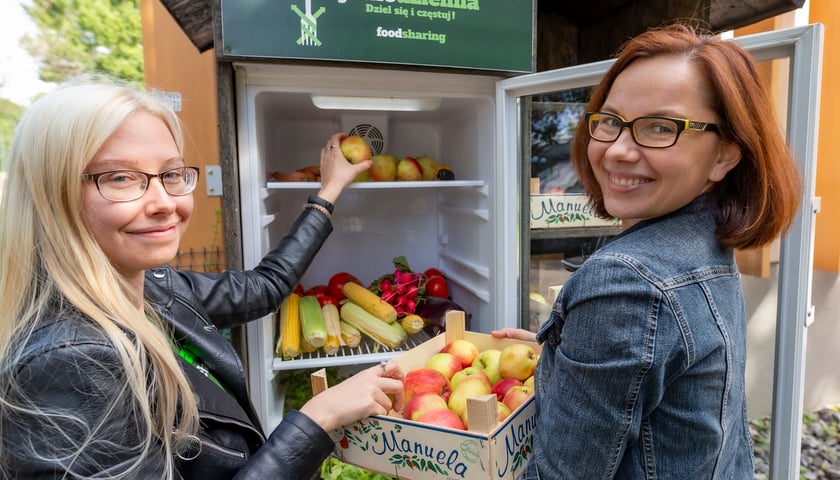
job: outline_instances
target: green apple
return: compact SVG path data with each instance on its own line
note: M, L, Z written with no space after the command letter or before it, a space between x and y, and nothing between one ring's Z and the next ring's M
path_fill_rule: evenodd
M533 375L538 361L538 357L535 351L531 346L524 343L514 343L502 349L499 359L499 372L503 378L515 378L523 382Z
M467 399L473 397L477 397L490 394L490 385L482 378L474 377L463 380L457 388L453 389L448 400L448 408L453 411L463 420L466 418L467 403Z
M345 158L353 164L357 164L362 162L371 158L372 151L370 146L362 137L355 135L351 135L342 139L339 146Z
M399 162L397 166L397 179L403 181L417 181L422 179L422 168L415 158L411 157L403 157Z
M422 156L416 157L416 161L420 164L422 171L422 180L435 180L435 172L437 165L437 163L435 159L429 156L424 155Z
M501 351L497 349L488 349L481 351L474 361L472 365L473 366L483 370L487 375L491 383L494 384L502 378L499 369L499 362Z

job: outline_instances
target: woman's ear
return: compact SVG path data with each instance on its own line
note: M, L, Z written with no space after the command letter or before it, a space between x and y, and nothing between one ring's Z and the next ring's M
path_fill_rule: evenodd
M728 142L720 142L718 150L718 157L711 170L709 176L709 181L714 182L718 182L722 180L730 170L731 170L740 162L742 155L740 150L735 144Z

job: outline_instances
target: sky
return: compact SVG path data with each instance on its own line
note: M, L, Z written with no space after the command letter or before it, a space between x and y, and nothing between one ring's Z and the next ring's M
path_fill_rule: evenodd
M19 45L20 37L37 29L20 4L27 0L0 0L0 55L0 98L5 98L23 106L28 106L34 97L51 89L51 85L39 80L37 73L37 64Z

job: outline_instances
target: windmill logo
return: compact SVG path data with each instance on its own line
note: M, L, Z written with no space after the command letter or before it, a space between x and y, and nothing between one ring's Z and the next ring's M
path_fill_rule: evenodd
M313 15L311 8L311 0L305 0L305 12L303 12L295 5L291 5L291 9L300 17L300 36L296 42L298 45L311 46L321 46L321 42L317 36L317 18L325 12L325 7L320 7Z

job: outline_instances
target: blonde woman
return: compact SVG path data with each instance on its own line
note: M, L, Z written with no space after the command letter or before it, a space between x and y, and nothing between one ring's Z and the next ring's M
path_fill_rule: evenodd
M249 478L310 479L334 446L327 432L372 414L384 414L393 406L388 393L400 395L402 374L396 364L372 367L337 385L290 413L267 438L248 399L243 368L236 353L217 331L272 313L290 292L332 230L330 213L342 189L370 164L350 165L336 148L344 134L331 136L321 153L322 189L308 201L288 235L252 270L207 274L175 270L165 265L173 259L194 207L192 195L200 172L184 160L182 138L177 117L150 94L112 82L82 81L64 86L38 100L23 117L16 132L0 212L0 460L0 478L245 479Z

